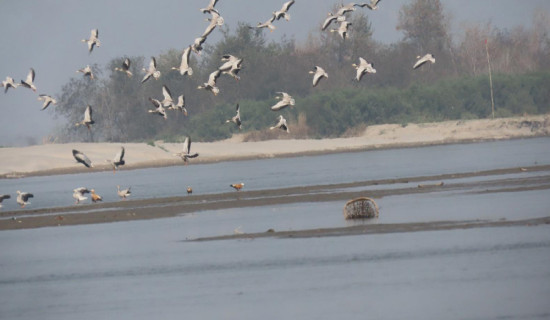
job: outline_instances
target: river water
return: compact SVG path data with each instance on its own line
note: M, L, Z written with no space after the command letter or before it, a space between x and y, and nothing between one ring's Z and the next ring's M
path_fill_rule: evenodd
M294 239L266 239L193 242L186 239L244 232L257 232L346 226L340 201L215 210L163 219L104 224L6 231L0 231L0 319L287 319L550 319L550 226L531 226ZM376 151L321 156L234 162L118 172L41 177L1 181L0 190L32 188L46 192L48 188L60 191L83 180L89 187L112 189L112 183L131 185L137 199L179 194L178 187L192 184L197 192L211 193L226 192L230 182L245 181L247 189L268 189L294 185L310 185L464 172L550 163L550 138ZM503 219L514 220L550 215L550 203L548 189L474 194L465 190L389 196L378 200L382 216L371 223L401 223L450 220ZM67 197L55 197L49 202L37 195L32 208L71 204L70 190ZM115 195L106 201L117 201Z

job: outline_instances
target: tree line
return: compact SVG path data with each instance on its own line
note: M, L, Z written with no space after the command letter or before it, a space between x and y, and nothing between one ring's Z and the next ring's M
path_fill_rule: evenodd
M180 64L181 49L169 49L156 57L158 68L162 74L160 80L141 84L139 75L143 66L149 63L149 57L131 57L133 78L114 70L126 57L113 58L107 66L92 65L97 79L73 78L62 89L54 112L67 119L67 125L60 134L63 141L142 141L151 139L182 140L184 136L191 135L194 141L211 141L229 137L239 130L224 121L234 115L236 103L240 104L244 131L250 139L270 138L280 133L269 132L268 127L274 124L277 114L268 108L275 103L276 92L289 92L296 100L296 107L283 110L292 132L287 137L334 137L351 133L354 128L383 123L401 123L489 117L491 112L488 76L487 48L490 54L497 116L508 116L526 113L545 113L549 111L550 63L550 21L546 12L536 11L531 28L519 27L509 30L500 30L489 23L465 25L459 37L453 38L450 32L450 20L445 14L443 4L438 0L414 0L401 8L397 27L405 35L401 41L387 45L373 40L374 30L367 15L357 11L350 16L353 28L348 39L342 40L336 33L312 31L306 41L298 44L293 38L283 38L276 42L268 42L260 30L250 29L244 22L231 29L228 25L221 28L222 39L216 43L206 45L200 59L193 55L190 62L194 72L190 78L170 69ZM216 96L198 88L221 63L220 58L227 53L244 59L240 82L228 77L219 77L220 94ZM160 98L162 85L168 85L174 97L184 93L188 116L171 111L167 120L150 115L147 110L153 108L147 97ZM354 81L355 70L350 64L358 62L360 56L373 63L378 73L364 76L361 82ZM80 119L87 104L93 105L95 124L91 134L74 126ZM313 89L308 71L315 65L320 65L328 72L329 78ZM412 69L416 56L427 52L435 54L436 63L417 70Z

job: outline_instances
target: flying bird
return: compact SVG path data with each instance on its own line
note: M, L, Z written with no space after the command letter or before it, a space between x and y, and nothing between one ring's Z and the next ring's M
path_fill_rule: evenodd
M174 110L178 110L184 113L185 116L189 115L188 114L187 110L185 107L185 102L184 95L180 95L179 97L178 95L178 100L177 104L173 104L167 109Z
M173 105L174 104L173 99L169 88L165 85L162 86L162 91L164 99L161 102L163 106L164 107L168 107Z
M94 189L91 189L90 192L92 202L93 202L96 203L94 202L102 201L102 197L100 195L96 194Z
M192 49L191 45L185 49L182 54L181 61L181 63L179 67L173 67L170 69L174 70L178 70L182 76L187 74L187 75L191 76L193 73L193 71L189 64L190 53Z
M323 77L328 78L328 74L325 71L325 70L318 66L314 66L314 68L311 72L310 70L309 73L314 75L312 83L313 87L315 87Z
M83 187L80 187L73 190L73 197L76 201L75 204L81 203L79 202L82 201L83 201L87 199L88 198L83 195L90 192L87 188Z
M12 197L8 194L0 194L0 208L2 208L2 204L3 200L8 199L9 199Z
M129 187L126 189L121 190L119 185L117 185L117 192L118 196L123 200L126 200L126 196L127 197L131 195L131 190L130 192L131 187Z
M271 110L276 111L280 110L288 106L292 106L291 107L295 105L295 100L288 94L284 92L276 92L282 96L276 96L275 98L281 100L271 107Z
M89 129L87 130L91 130L91 125L95 123L95 122L92 118L92 108L89 104L85 109L84 118L81 122L75 123L75 126L84 125Z
M278 119L279 119L277 124L274 126L270 127L271 130L279 128L283 130L288 133L289 133L289 130L287 125L286 120L282 115L279 115Z
M115 69L113 70L126 73L128 77L132 77L133 75L131 71L129 70L131 65L131 61L129 58L125 58L121 67L115 67Z
M435 57L431 54L429 53L425 55L421 57L422 56L417 56L418 61L414 64L413 69L416 69L428 62L435 63Z
M146 73L144 77L141 82L142 83L146 82L150 77L152 77L156 80L158 80L161 74L161 72L156 69L157 67L156 59L153 57L152 56L148 69L143 68L142 70Z
M190 158L195 158L199 156L199 154L197 153L192 154L190 153L191 145L191 141L190 137L186 137L183 144L183 151L179 153L175 154L175 155L180 157L184 162L185 165L187 165L189 157Z
M348 29L352 24L352 23L345 20L340 22L340 27L339 25L338 29L331 29L330 32L337 32L340 36L341 38L345 40L347 37L348 39Z
M321 29L324 31L333 21L342 22L346 20L346 16L344 15L337 15L329 12L328 16L324 22Z
M271 31L269 32L273 32L276 28L273 24L273 22L275 19L275 15L272 14L271 18L265 22L264 23L260 22L254 27L249 26L249 28L256 28L258 29L267 28Z
M81 163L88 168L93 167L93 165L90 159L83 153L77 150L73 149L72 152L73 156L78 163Z
M218 69L217 69L209 75L209 80L196 88L200 89L204 89L208 91L211 91L215 96L219 93L219 89L216 85L216 81L222 72Z
M113 169L113 175L117 169L118 171L118 167L124 165L125 163L124 157L125 153L125 149L124 147L120 147L122 148L117 153L113 159L114 160L105 160L109 163L110 163Z
M218 68L223 74L227 74L234 78L236 81L240 80L240 77L236 74L241 70L241 66L243 59L234 56L229 54L227 54L223 56L221 60L226 62L223 65Z
M227 123L233 122L237 126L240 131L242 127L242 125L240 115L240 108L238 103L236 106L236 115L234 116L230 119L226 120L226 124Z
M355 64L355 63L351 65L356 68L356 77L355 79L359 82L365 73L376 73L376 69L373 68L373 64L372 63L368 63L364 58L360 57L359 56L359 61L360 61L359 65Z
M23 208L30 203L28 200L29 198L33 198L34 196L33 194L26 192L22 192L18 190L17 189L17 193L18 195L16 200L19 205Z
M295 0L290 0L292 1L285 2L280 10L273 13L276 18L276 20L283 18L288 21L290 20L290 16L288 13L288 11L290 8L295 2Z
M87 66L83 68L76 71L77 73L79 72L83 73L84 76L88 76L89 77L93 80L94 78L93 71L92 73L92 69L88 64Z
M216 10L212 10L210 13L212 17L205 20L210 22L210 23L205 30L202 35L203 37L207 37L217 26L222 26L224 23L224 19L219 14Z
M200 55L203 48L202 45L206 40L206 36L202 35L201 36L196 38L191 46L191 50L197 54Z
M92 29L91 31L90 38L88 39L83 39L80 41L87 43L89 52L90 54L95 46L99 47L101 43L100 42L98 38L98 29Z
M149 113L157 114L161 116L166 120L167 119L167 115L165 109L162 104L159 100L148 97L151 102L155 107L156 108L152 110L148 110Z
M203 13L212 13L210 12L217 10L214 8L218 0L210 0L208 6L205 8L198 9Z
M349 3L346 5L341 5L341 6L337 11L336 15L343 15L346 13L351 12L356 10L355 6L356 7L360 7L363 8L366 6L368 6L368 3L357 4L352 2L353 3Z
M34 82L35 74L35 70L32 68L30 68L30 70L26 78L26 80L21 80L21 85L27 88L31 89L35 92L37 90L33 82Z
M50 104L56 105L57 103L56 99L55 99L48 95L44 94L40 94L38 98L36 99L43 101L43 106L41 110L45 110Z
M236 191L240 191L244 186L244 183L240 182L242 183L230 184L230 187L234 188Z
M1 87L5 87L5 88L4 92L7 93L8 89L11 88L16 89L21 84L17 84L13 81L15 80L11 77L7 76L6 79L7 80L2 81L1 86Z

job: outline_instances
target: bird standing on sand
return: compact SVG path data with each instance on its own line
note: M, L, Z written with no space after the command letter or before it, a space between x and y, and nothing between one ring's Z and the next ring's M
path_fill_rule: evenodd
M416 69L428 62L435 63L435 57L431 54L429 53L425 55L421 57L422 56L417 56L418 61L414 64L413 69Z
M2 208L2 204L3 200L8 199L9 199L12 197L8 194L0 194L0 208Z
M153 114L157 114L161 116L166 120L167 119L167 115L165 109L162 104L159 100L148 97L151 102L155 107L155 109L149 110L148 111L148 112Z
M130 59L126 58L125 57L124 63L123 61L122 67L115 67L115 69L113 70L126 73L128 77L132 77L133 75L131 71L129 70L130 68L131 63Z
M231 122L235 123L239 130L241 130L242 126L240 115L240 108L238 103L236 106L236 115L234 116L230 119L226 120L226 123L230 123Z
M130 188L132 187L129 187L126 189L121 190L119 185L117 185L117 193L119 197L123 200L126 200L126 196L127 197L131 195Z
M237 191L239 191L244 187L244 183L240 182L242 183L232 184L229 186L233 188Z
M197 153L191 154L190 151L191 145L191 141L190 137L186 137L183 144L183 151L179 153L173 154L177 156L178 156L183 160L185 165L189 164L188 163L188 159L190 158L194 158L198 157L199 154Z
M43 104L43 106L41 110L44 110L51 104L55 105L58 102L54 98L48 95L44 94L40 94L38 98L38 100L40 100L44 101Z
M85 125L88 129L89 130L91 130L91 125L95 123L95 122L92 118L92 108L89 104L85 109L84 118L81 122L75 123L75 126Z
M11 88L16 89L16 88L21 85L15 83L13 78L8 76L7 76L5 80L1 82L1 87L4 87L4 93L7 93L8 89Z
M318 66L314 66L314 68L311 72L310 70L309 73L314 75L312 83L313 87L317 86L317 85L322 78L328 78L328 74L325 71L325 70Z
M277 124L274 126L270 127L270 131L271 130L279 128L283 130L288 133L289 133L289 130L287 125L286 120L282 115L279 115L278 119L279 119Z
M37 89L34 84L35 72L36 71L32 68L30 68L30 70L26 78L26 80L22 80L20 81L22 86L33 90L35 93L37 90Z
M100 195L96 194L94 189L91 189L90 191L92 203L93 201L94 203L100 201L102 201L102 197Z
M91 31L90 38L88 39L82 39L81 42L83 42L87 43L89 53L91 53L94 47L95 46L100 47L100 43L101 44L98 38L98 29L92 29Z
M356 81L360 81L364 74L369 73L376 73L376 69L373 68L373 64L372 63L368 63L364 58L360 57L359 56L359 61L360 61L359 65L355 64L355 63L351 65L356 68Z
M292 106L291 107L295 105L295 100L288 94L284 92L278 92L276 93L281 94L281 96L277 96L274 98L279 99L281 100L270 108L272 109L270 110L276 111L280 110L288 106Z
M88 64L87 66L83 68L76 71L78 74L79 72L83 73L84 76L88 76L89 78L93 80L94 78L93 72L91 67Z
M113 169L113 175L118 168L118 167L124 165L125 163L124 159L125 151L124 147L121 147L121 148L117 153L113 159L114 160L105 160L109 163L110 163Z
M30 193L26 192L22 192L18 190L17 189L17 193L18 195L16 200L22 209L23 208L30 203L28 200L30 198L34 197L34 195Z
M73 156L78 163L81 163L88 168L93 167L93 165L90 159L83 153L77 150L73 149L72 152Z
M191 187L189 185L186 190L188 195L192 194L193 191Z
M73 190L73 197L76 201L75 204L79 204L81 200L82 202L88 198L83 195L90 192L87 188L83 187L80 187Z
M146 73L144 77L141 82L142 83L146 82L150 77L152 77L156 80L158 80L160 78L161 74L161 72L156 69L157 67L156 59L153 57L151 57L151 60L148 69L142 68L142 70Z
M174 70L178 70L182 76L187 74L187 75L191 76L193 74L193 70L189 65L190 51L191 53L192 47L191 45L185 49L182 54L180 66L178 67L173 67L170 69Z

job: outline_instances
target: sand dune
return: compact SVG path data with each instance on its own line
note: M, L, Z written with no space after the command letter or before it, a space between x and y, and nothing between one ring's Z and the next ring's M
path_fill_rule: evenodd
M409 124L405 126L393 124L369 126L359 137L311 140L307 139L295 140L273 140L253 142L242 142L242 136L237 135L230 139L221 141L204 143L197 142L192 144L192 152L197 152L201 155L195 159L191 159L191 163L201 163L245 159L277 157L355 151L382 148L404 147L441 144L546 136L550 135L550 115L541 115L510 118L441 122L439 123ZM136 168L176 165L182 165L183 161L172 154L181 151L182 145L178 143L164 143L158 140L154 146L143 143L81 143L53 144L16 148L0 148L0 177L10 178L34 175L42 175L99 170L111 170L106 159L112 159L122 145L126 148L126 165L121 170ZM94 162L94 168L88 169L75 162L71 152L73 148L85 153Z

